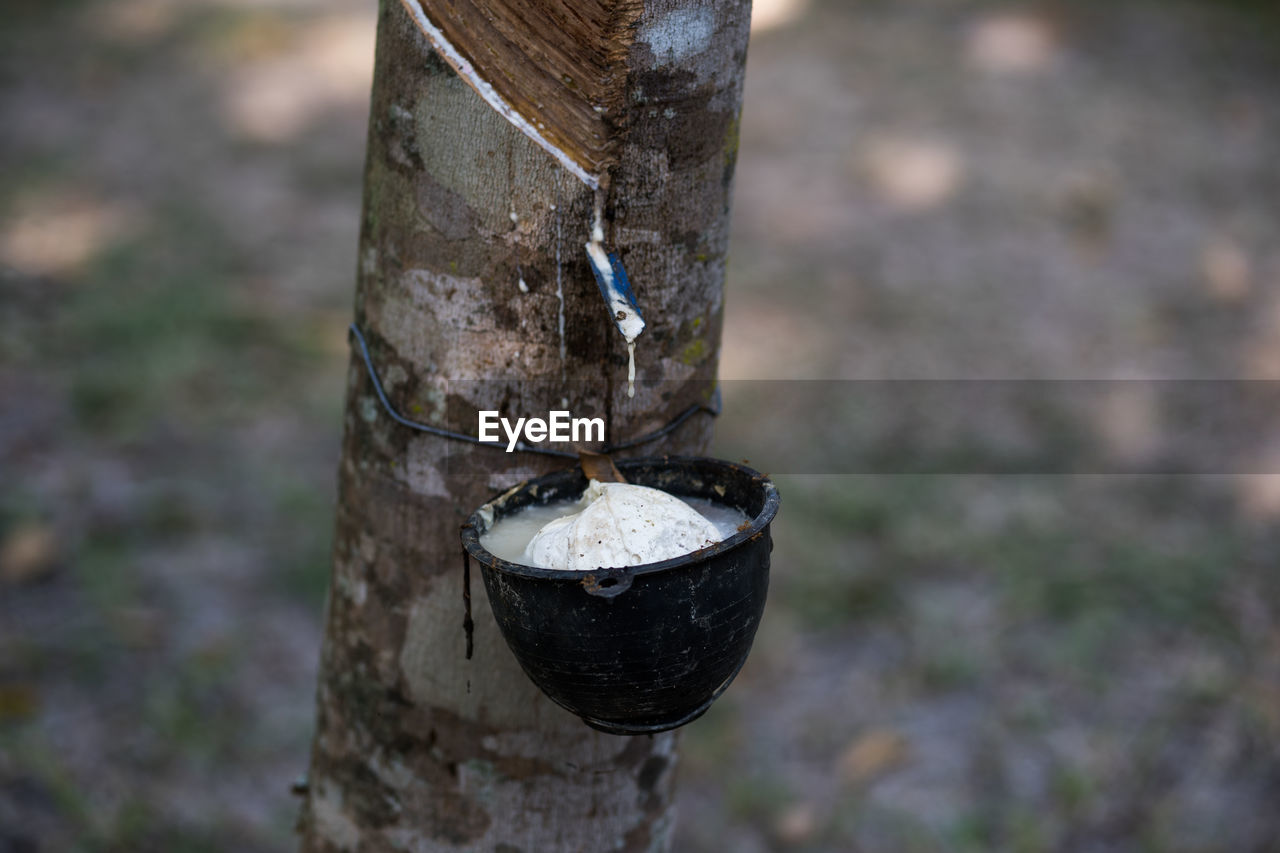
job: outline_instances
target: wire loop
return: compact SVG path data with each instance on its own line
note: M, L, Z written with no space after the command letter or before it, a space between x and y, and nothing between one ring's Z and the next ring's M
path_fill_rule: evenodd
M396 422L406 427L442 437L500 449L503 443L482 441L477 437L414 421L403 416L391 404L385 392L372 360L364 336L353 322L348 329L355 337L378 399L389 416ZM688 407L667 424L659 429L635 438L607 445L599 452L608 453L634 448L657 440L670 434L696 413L702 411L714 417L719 415L722 407L721 391L716 387L710 404L698 403ZM528 445L521 441L514 446L516 451L577 460L578 454L571 452Z

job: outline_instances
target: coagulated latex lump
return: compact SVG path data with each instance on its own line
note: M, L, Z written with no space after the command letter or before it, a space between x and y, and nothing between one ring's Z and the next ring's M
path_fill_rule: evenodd
M579 512L553 520L542 527L529 543L524 554L526 564L544 568L590 571L599 568L616 568L646 564L684 555L720 541L721 537L712 523L678 498L654 488L622 483L602 483L591 479L579 505L586 505Z

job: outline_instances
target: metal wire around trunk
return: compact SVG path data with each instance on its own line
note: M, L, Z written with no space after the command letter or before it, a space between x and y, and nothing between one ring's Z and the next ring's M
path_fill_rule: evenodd
M502 450L502 443L482 441L477 437L418 422L405 417L392 406L385 392L372 360L365 338L356 324L352 323L348 328L357 342L376 394L385 411L396 422L411 429L447 438ZM720 414L722 403L720 389L716 387L710 403L696 403L684 410L666 425L654 431L638 437L607 445L600 452L607 453L634 448L652 442L669 435L700 410L714 417ZM578 454L574 452L531 446L521 441L515 444L515 451L577 460Z

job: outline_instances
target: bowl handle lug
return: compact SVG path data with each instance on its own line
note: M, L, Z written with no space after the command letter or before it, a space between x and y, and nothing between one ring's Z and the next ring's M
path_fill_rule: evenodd
M608 598L616 597L629 589L634 577L631 573L625 570L612 570L607 569L587 574L581 582L584 589L588 594L599 597Z

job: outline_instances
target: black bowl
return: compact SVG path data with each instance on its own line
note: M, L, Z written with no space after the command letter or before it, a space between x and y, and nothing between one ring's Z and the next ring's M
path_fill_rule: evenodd
M462 543L468 555L480 563L489 600L502 635L527 675L547 696L597 729L616 734L646 734L676 728L697 718L721 695L746 661L765 604L772 546L769 527L780 505L777 489L766 477L742 465L709 458L660 457L617 461L617 466L630 483L659 488L678 496L706 498L744 510L750 523L725 541L684 556L650 564L586 572L536 568L501 560L481 546L479 539L496 521L529 505L578 498L588 483L579 467L527 481L484 504L462 527Z

